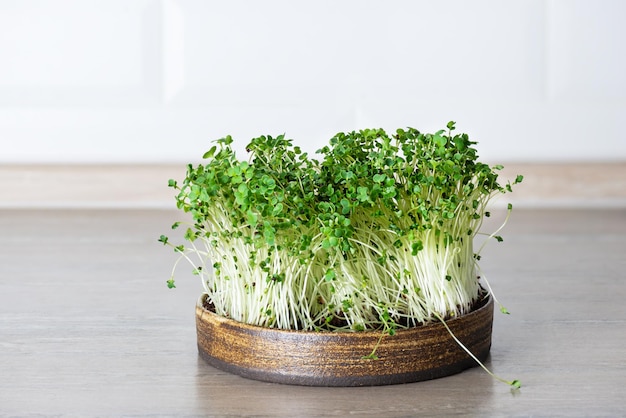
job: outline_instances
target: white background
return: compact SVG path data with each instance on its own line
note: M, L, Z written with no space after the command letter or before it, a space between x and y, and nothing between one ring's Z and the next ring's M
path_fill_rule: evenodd
M240 150L252 136L284 133L312 152L337 132L376 126L391 130L409 125L424 131L439 130L450 120L479 143L480 155L487 160L527 162L616 161L626 160L626 139L621 125L626 121L626 3L619 0L445 0L441 1L291 0L235 1L169 0L0 0L0 163L175 163L198 159L213 140L232 133Z

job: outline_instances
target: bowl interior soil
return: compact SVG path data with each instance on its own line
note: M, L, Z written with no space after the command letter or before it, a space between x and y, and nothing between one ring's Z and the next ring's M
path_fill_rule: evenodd
M196 306L197 341L200 355L214 367L252 379L278 383L317 386L367 386L406 383L438 378L458 373L477 364L453 339L441 322L404 330L398 330L394 336L384 335L376 351L377 360L362 358L372 352L381 337L381 332L344 332L340 333L280 330L249 325L219 316L204 307L204 295ZM493 299L489 297L469 314L445 321L456 337L482 362L486 359L490 351L493 317Z

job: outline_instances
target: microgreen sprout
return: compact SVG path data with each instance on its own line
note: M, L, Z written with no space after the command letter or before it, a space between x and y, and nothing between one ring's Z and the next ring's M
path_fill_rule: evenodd
M455 342L486 372L492 377L497 380L510 386L512 391L515 390L519 390L521 387L521 381L516 379L510 381L503 378L497 375L491 371L458 339L450 329L446 322L443 318L439 317L439 319Z
M381 129L369 129L337 134L312 158L283 135L254 137L247 146L248 160L239 160L232 149L233 137L220 138L204 155L206 163L188 167L183 182L170 180L168 185L176 191L176 207L191 215L189 226L177 221L171 228L185 226L184 245L173 245L166 235L158 240L173 248L192 265L193 273L199 276L208 300L218 314L249 324L285 329L344 331L379 330L392 335L397 330L464 315L485 292L478 277L481 247L475 252L473 246L474 237L479 234L489 201L496 195L511 192L511 183L499 185L497 171L503 167L479 163L477 151L467 134L454 134L455 122L449 122L446 129L433 133L422 133L413 128L399 129L390 135ZM500 240L499 229L486 237L487 241ZM174 287L173 274L167 286ZM519 175L512 184L522 182Z

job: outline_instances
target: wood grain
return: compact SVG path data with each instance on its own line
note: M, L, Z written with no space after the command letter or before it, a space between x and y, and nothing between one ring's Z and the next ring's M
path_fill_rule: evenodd
M370 386L417 382L451 375L478 365L452 338L443 324L437 323L397 331L393 336L374 331L368 332L325 332L280 330L244 324L215 314L202 305L203 297L196 306L196 323L199 353L208 363L220 369L258 380L278 383L314 386ZM491 344L493 316L493 298L483 300L483 305L468 314L446 321L448 327L470 352L482 362L487 358ZM364 359L375 347L377 359Z
M281 385L250 380L214 369L198 357L194 322L195 306L201 287L190 272L181 267L175 291L165 287L176 255L156 241L179 216L172 211L92 210L0 210L0 416L91 416L342 417L559 416L626 416L626 279L626 209L612 210L517 210L503 232L504 244L491 243L483 254L482 266L499 300L513 313L509 316L495 314L491 355L486 364L501 377L522 380L523 388L515 394L477 367L446 378L403 385L355 388L330 388ZM485 228L493 228L503 217L496 212Z

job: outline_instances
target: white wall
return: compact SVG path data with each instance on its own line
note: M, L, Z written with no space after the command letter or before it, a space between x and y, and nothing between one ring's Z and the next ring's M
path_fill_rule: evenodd
M337 131L371 127L392 129L409 125L426 131L442 128L448 120L456 120L458 128L478 140L481 155L491 161L535 161L626 160L626 143L621 126L626 119L626 2L618 0L447 0L442 1L290 0L237 1L167 0L0 0L0 163L135 162L154 163L183 162L198 158L209 146L209 141L233 133L240 149L253 135L286 133L312 152Z

